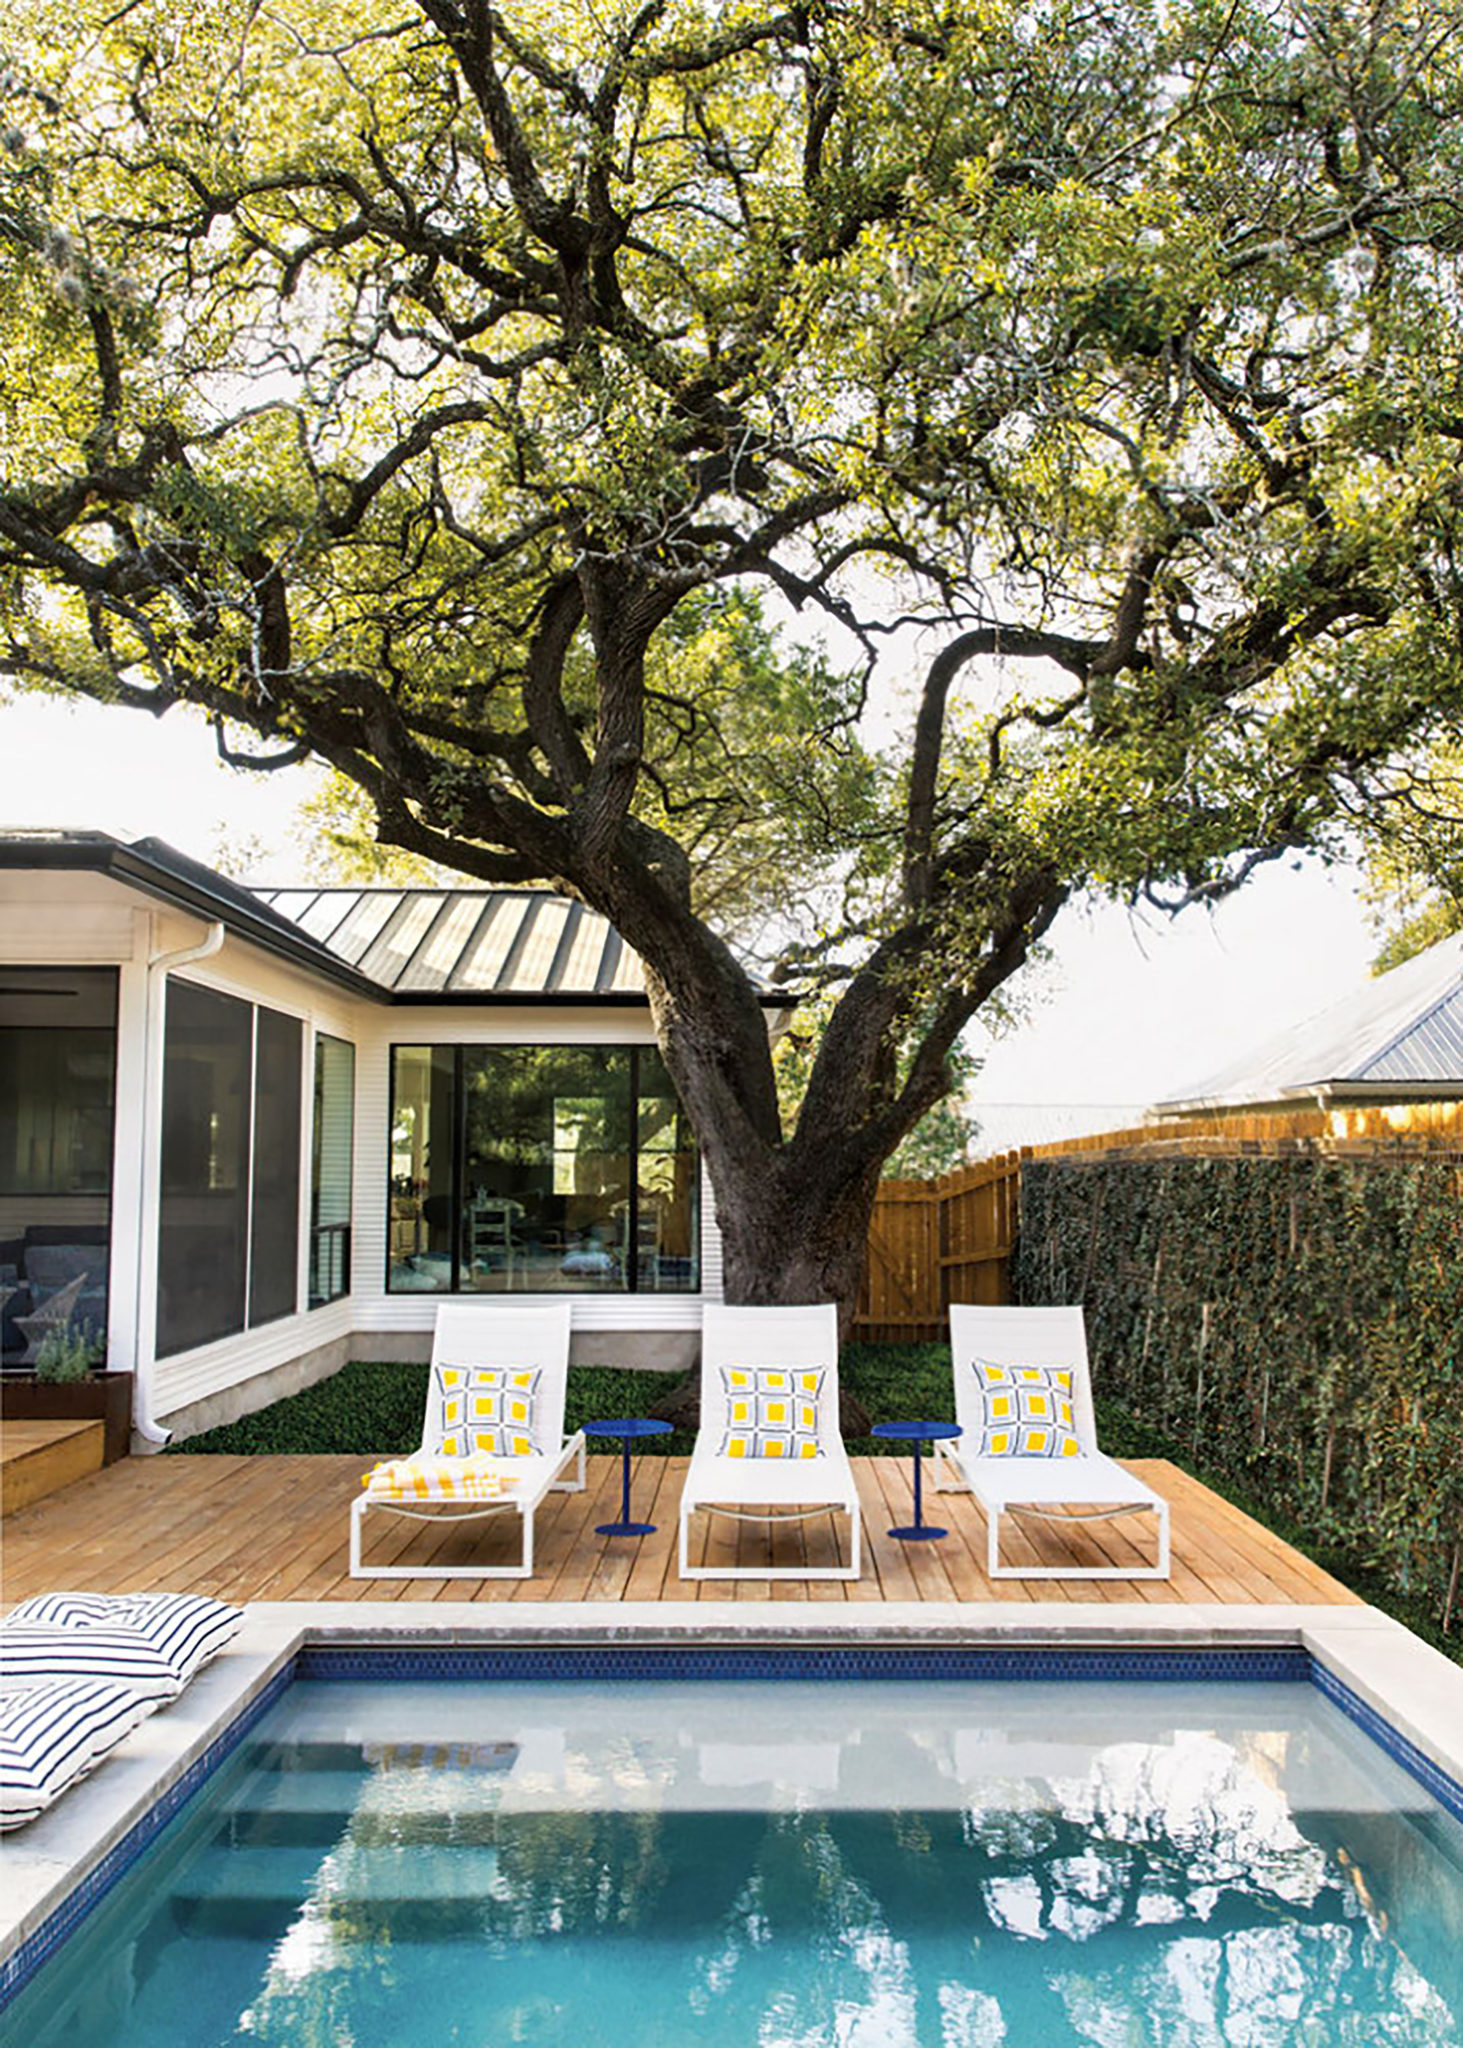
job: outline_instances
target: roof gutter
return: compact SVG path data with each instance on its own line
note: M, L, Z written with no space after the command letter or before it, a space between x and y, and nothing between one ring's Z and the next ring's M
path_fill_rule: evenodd
M220 921L240 939L376 1005L419 1009L569 1007L648 1008L648 996L639 991L549 990L502 991L482 990L398 991L374 981L293 926L288 919L248 900L241 886L236 896L230 884L217 891L120 841L98 837L84 841L0 841L0 868L98 873L208 922ZM755 998L763 1009L790 1012L800 998L785 990L759 990Z
M384 993L379 986L296 931L288 921L244 900L242 889L237 900L227 886L216 891L120 841L96 839L79 843L22 841L0 846L0 869L98 873L210 923L220 921L244 940L363 997L380 1001Z
M161 1135L160 1120L155 1144L151 1136L153 1110L161 1103L163 1052L162 1031L165 977L172 970L216 956L225 942L226 924L215 917L201 943L149 957L146 981L142 1123L146 1144L143 1197L143 1216L160 1216L161 1166ZM133 1430L149 1445L159 1450L171 1440L172 1431L159 1423L154 1415L156 1322L150 1344L136 1347L133 1398ZM136 1301L140 1307L146 1295L145 1247L157 1245L156 1232L139 1231Z

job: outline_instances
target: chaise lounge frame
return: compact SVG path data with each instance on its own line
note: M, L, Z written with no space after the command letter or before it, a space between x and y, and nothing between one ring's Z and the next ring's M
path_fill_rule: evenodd
M679 1574L685 1580L857 1580L861 1572L861 1525L859 1501L852 1468L839 1431L838 1320L835 1305L753 1307L707 1304L703 1312L700 1423L679 1507ZM823 1370L821 1457L792 1461L725 1457L719 1451L729 1423L722 1368L731 1366ZM847 1566L692 1566L689 1556L690 1522L697 1512L768 1526L844 1513L848 1518L850 1562Z
M584 1434L564 1435L571 1308L569 1302L528 1306L496 1302L444 1304L437 1313L420 1459L452 1468L459 1460L433 1460L427 1447L441 1435L441 1402L436 1366L538 1368L541 1374L535 1418L536 1435L549 1448L537 1454L494 1460L495 1468L518 1480L514 1492L500 1500L462 1505L450 1501L418 1505L361 1494L351 1505L350 1576L367 1579L448 1578L453 1579L528 1578L533 1575L534 1514L550 1491L581 1491L586 1483ZM432 1523L468 1523L507 1513L518 1513L522 1524L521 1556L517 1563L485 1565L373 1565L363 1560L366 1515L374 1511ZM577 1466L573 1479L562 1476L571 1460Z
M957 1420L962 1424L962 1437L934 1443L934 1483L937 1491L970 1490L985 1513L987 1524L987 1575L992 1579L1168 1580L1171 1572L1170 1510L1162 1496L1098 1449L1082 1308L1073 1306L1025 1307L964 1305L951 1307L950 1319ZM1009 1366L1056 1366L1071 1369L1074 1418L1083 1453L1062 1460L980 1456L985 1407L974 1366L978 1360ZM1150 1566L1004 1565L999 1562L1001 1516L1028 1517L1067 1527L1149 1513L1157 1519L1157 1562Z

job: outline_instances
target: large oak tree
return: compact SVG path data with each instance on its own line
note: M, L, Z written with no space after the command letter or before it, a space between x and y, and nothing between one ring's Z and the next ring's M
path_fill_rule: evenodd
M648 964L655 1028L714 1177L733 1299L851 1298L880 1164L946 1089L949 1050L1079 889L1213 896L1288 848L1335 845L1398 753L1459 727L1462 503L1463 79L1451 7L1410 0L944 3L934 0L656 0L591 9L527 0L200 0L27 0L5 72L0 200L0 670L18 684L80 692L152 713L200 705L231 755L326 761L369 796L382 840L493 883L551 879L609 916ZM783 1128L758 990L699 883L702 851L743 844L779 883L783 975L827 1010L794 1126ZM767 623L792 616L826 629L826 656L779 659ZM905 679L907 731L865 704L870 675Z

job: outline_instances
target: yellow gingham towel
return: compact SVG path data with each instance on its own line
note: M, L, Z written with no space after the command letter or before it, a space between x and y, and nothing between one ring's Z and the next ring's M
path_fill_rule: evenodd
M431 1459L410 1458L379 1463L362 1478L362 1484L374 1498L407 1501L461 1501L492 1500L504 1497L520 1484L518 1475L506 1474L492 1461L481 1459Z

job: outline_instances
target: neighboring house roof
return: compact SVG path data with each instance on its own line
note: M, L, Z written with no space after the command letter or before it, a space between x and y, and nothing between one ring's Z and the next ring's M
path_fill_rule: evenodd
M48 869L96 872L226 928L244 939L365 997L392 1004L516 1004L645 1005L644 965L602 916L548 889L399 888L251 889L228 879L153 837L126 843L100 831L0 831L0 871ZM775 1008L787 1008L788 994L765 992L760 1000Z
M1340 1098L1463 1095L1463 933L1439 942L1316 1015L1267 1041L1182 1095L1156 1105L1160 1113L1325 1094Z

